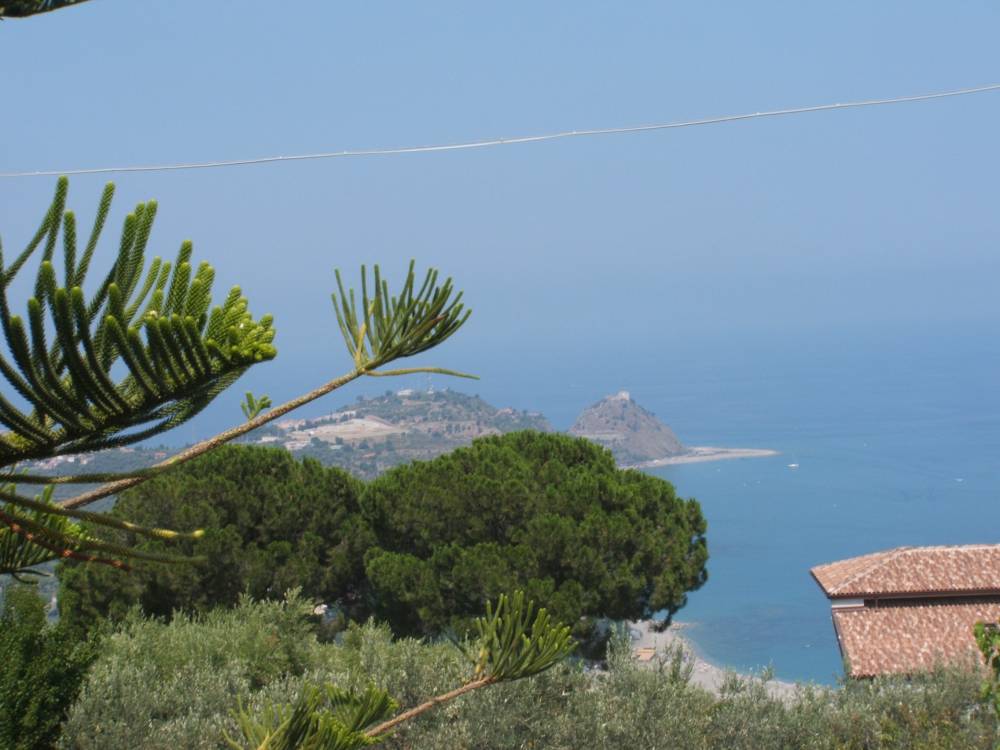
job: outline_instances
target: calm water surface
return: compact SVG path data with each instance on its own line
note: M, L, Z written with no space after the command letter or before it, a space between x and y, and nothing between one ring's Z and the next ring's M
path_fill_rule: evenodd
M778 449L778 457L673 466L651 471L675 484L680 494L699 499L709 523L710 581L694 594L676 619L698 623L688 634L708 659L744 670L772 665L779 678L832 682L842 671L828 603L807 571L817 564L902 545L1000 543L1000 358L995 340L987 336L916 335L833 340L840 346L773 345L728 366L721 356L698 383L652 393L644 402L662 402L657 410L688 443Z

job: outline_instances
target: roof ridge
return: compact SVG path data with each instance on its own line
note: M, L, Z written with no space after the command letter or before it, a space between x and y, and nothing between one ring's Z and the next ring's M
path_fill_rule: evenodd
M974 543L972 544L942 545L912 546L899 548L910 552L941 551L958 551L978 549L1000 549L1000 544L980 543Z
M883 613L886 617L893 616L889 613L898 610L935 610L961 608L990 607L997 606L998 601L952 602L945 597L927 603L917 604L909 604L898 606L892 606L845 608L834 611L838 615L850 615L864 613Z
M872 553L873 557L881 555L885 555L849 578L843 581L837 586L831 589L829 593L838 593L843 590L850 584L854 582L863 576L871 573L874 569L883 565L904 552L915 548L908 546L903 546L881 553Z

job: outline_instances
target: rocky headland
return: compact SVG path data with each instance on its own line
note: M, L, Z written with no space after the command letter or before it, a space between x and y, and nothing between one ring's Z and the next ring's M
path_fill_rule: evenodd
M609 449L620 465L632 468L650 468L668 465L730 459L762 457L776 455L776 451L767 449L727 448L704 446L685 446L668 426L632 399L629 391L621 391L599 401L583 411L569 430L569 434L588 439Z
M648 461L685 455L688 451L669 427L632 399L628 391L621 391L605 398L585 409L569 429L569 434L588 439L610 449L620 464L633 465Z

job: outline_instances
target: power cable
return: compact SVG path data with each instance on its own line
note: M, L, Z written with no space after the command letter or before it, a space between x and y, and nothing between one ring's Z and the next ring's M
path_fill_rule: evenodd
M845 109L887 105L969 95L1000 90L1000 83L983 86L908 96L837 103L664 123L622 127L564 131L544 134L480 140L458 143L374 149L348 150L281 156L271 156L247 159L155 165L87 168L64 170L44 170L0 173L0 178L142 172L174 171L243 166L281 162L316 160L346 157L363 157L450 151L539 142L578 137L623 134L684 128L748 120Z

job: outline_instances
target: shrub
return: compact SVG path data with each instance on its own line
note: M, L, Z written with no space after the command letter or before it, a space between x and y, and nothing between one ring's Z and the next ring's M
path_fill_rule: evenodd
M385 739L386 750L475 750L617 748L867 750L890 748L925 750L993 748L998 724L990 709L978 701L978 677L962 671L944 671L908 680L892 679L848 683L838 688L805 688L788 701L770 696L762 680L731 677L722 696L714 696L690 683L688 670L669 658L648 668L635 664L628 639L613 640L606 671L586 670L581 662L563 663L536 677L475 691L418 718ZM242 602L235 610L221 610L196 619L181 617L168 624L135 616L107 642L66 722L63 747L102 750L223 748L222 729L235 733L231 712L239 695L252 711L268 701L286 702L307 684L330 684L360 692L371 684L388 691L405 709L455 686L469 671L466 662L452 645L393 638L388 627L371 623L351 626L337 644L320 644L307 633L301 600L283 604Z
M219 609L198 617L179 615L167 623L132 613L118 632L107 638L64 727L63 746L85 750L113 750L129 748L221 748L221 728L233 728L229 713L236 705L238 696L251 694L265 687L301 675L318 662L318 647L305 618L309 605L295 596L284 602L252 602L246 599L234 610Z
M4 750L31 750L51 747L59 735L60 727L97 652L95 640L84 639L64 624L48 625L43 602L32 586L12 586L6 589L0 624L0 747Z
M307 684L331 683L357 691L371 684L386 689L406 707L455 686L469 669L452 645L427 645L408 639L394 642L388 627L373 624L353 625L344 635L342 645L320 645L309 631L304 602L295 595L284 602L254 602L244 598L235 609L220 609L198 617L178 616L167 623L132 613L117 633L109 637L66 723L62 747L78 750L225 748L222 732L237 733L232 714L239 697L251 710L269 701L285 701Z

